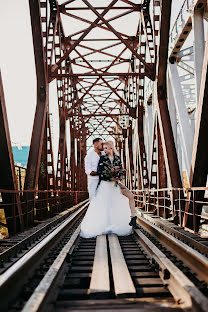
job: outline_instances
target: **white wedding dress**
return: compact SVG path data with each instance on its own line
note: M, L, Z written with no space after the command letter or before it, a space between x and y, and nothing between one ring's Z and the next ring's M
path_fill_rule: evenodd
M96 193L94 197L91 201L85 216L81 224L81 229L80 236L84 238L90 238L95 237L99 235L106 234L110 234L114 233L120 236L125 236L131 234L132 229L129 225L131 212L130 214L129 202L128 198L122 195L119 185L115 186L115 182L105 181L102 180L100 184L97 189Z

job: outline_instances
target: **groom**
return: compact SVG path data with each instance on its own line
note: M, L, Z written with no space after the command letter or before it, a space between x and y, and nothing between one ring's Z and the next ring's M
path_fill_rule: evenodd
M85 159L85 171L88 177L88 186L89 198L91 201L94 196L99 180L99 176L97 172L97 168L100 157L102 155L103 147L103 140L100 138L95 138L93 141L94 149L89 151L86 156Z

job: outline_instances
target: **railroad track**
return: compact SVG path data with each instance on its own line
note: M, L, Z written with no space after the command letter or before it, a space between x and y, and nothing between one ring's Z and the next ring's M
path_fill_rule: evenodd
M208 259L207 257L208 247L197 240L194 240L195 236L188 233L181 233L177 228L171 227L162 223L155 225L155 221L151 217L147 219L140 215L137 220L141 227L141 231L147 236L148 236L153 243L157 245L160 250L164 250L164 252L170 260L174 262L195 284L205 295L208 295ZM205 243L205 240L202 241Z
M34 288L38 285L64 246L71 237L79 224L88 205L88 201L80 207L43 239L23 255L22 257L18 258L16 262L0 275L0 311L8 311L9 307L12 302L17 302L17 307L13 307L12 309L22 310L21 308L27 300ZM21 298L21 292L25 293ZM20 296L20 300L16 299Z
M183 228L165 219L161 219L160 217L156 216L151 212L145 212L139 208L138 213L138 220L142 222L148 221L152 224L178 239L207 257L208 257L208 239L206 238L201 237L198 235L187 231Z
M37 244L47 236L53 231L65 220L75 211L85 204L88 200L84 201L60 213L56 216L50 219L40 223L36 226L28 230L23 233L19 234L14 237L0 240L0 275L4 272L13 264Z
M155 236L147 232L144 225L130 236L118 238L115 234L99 236L95 239L83 239L79 237L80 223L87 204L85 204L62 224L62 229L56 229L47 238L47 248L44 241L35 246L36 250L31 250L18 262L1 275L0 279L1 311L22 311L26 312L45 311L102 311L106 310L157 311L180 311L184 308L188 311L207 311L208 301L206 292L200 291L197 282L201 276L199 270L202 260L204 260L204 270L207 259L199 253L195 255L195 264L197 264L197 273L190 268L187 272L183 272L187 265L177 258L163 245L162 241L158 241ZM19 267L24 264L24 268Z

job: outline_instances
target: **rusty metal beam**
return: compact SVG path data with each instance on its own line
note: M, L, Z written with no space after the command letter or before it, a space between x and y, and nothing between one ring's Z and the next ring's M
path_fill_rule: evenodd
M79 47L84 48L88 50L93 51L86 54L81 55L84 57L91 55L92 55L99 52L101 54L111 57L115 57L117 56L113 54L108 52L104 52L104 50L109 49L114 47L118 47L116 46L121 45L121 42L117 42L117 43L106 46L100 49L96 49L92 47L89 47L85 45L79 44ZM73 57L72 62L75 61L80 58L79 56L74 58ZM91 39L91 41L94 40L92 41L101 40L103 41L103 39L102 39L94 38L96 39ZM119 58L124 61L125 61L125 59L121 57ZM107 40L107 41L111 41L109 40L111 39Z
M165 165L164 154L163 150L162 143L159 126L157 126L157 171L157 187L158 189L167 188L167 178ZM160 191L158 197L159 195L159 203L158 214L164 218L170 217L169 216L169 210L164 208L164 203L165 199L164 198L166 194L166 192Z
M1 73L0 71L0 143L0 153L1 157L0 166L0 189L11 190L18 190L17 181L15 171L13 156L8 123L4 94ZM9 234L15 233L16 223L18 219L20 222L20 227L22 231L24 228L22 213L20 202L19 195L15 195L3 193L2 194L3 203L7 204L12 202L15 203L15 198L17 203L17 208L19 216L16 221L13 209L15 210L15 204L8 206L4 208L6 220L8 217L7 224ZM19 228L17 225L17 231ZM11 218L14 217L14 219Z
M1 160L0 163L0 189L11 190L17 190L17 186L15 174L14 162L12 149L10 137L9 128L6 110L5 99L4 95L2 79L1 72L0 73L0 126L0 142L1 140L0 149Z
M155 76L153 64L150 64L145 61L142 56L137 53L136 49L133 48L132 45L127 42L127 40L123 39L123 38L114 28L111 24L107 22L103 16L97 12L95 8L86 0L82 0L93 12L94 14L98 16L99 20L102 20L107 27L113 32L115 36L119 38L121 41L132 53L136 57L145 65L146 74L151 80L155 80Z
M96 83L97 82L98 82L100 78L98 78L86 91L83 96L79 99L76 100L78 101L74 101L71 106L68 113L70 114L73 110L74 108L78 106L78 105L82 103L83 98L86 96Z
M48 115L48 120L47 127L48 125L47 142L48 146L47 147L47 156L49 156L47 159L47 168L49 169L48 176L48 189L53 190L57 189L56 188L55 170L54 169L54 160L52 142L51 124L49 114Z
M64 8L61 13L62 13L70 17L81 21L90 24L92 24L92 22L88 20L73 14L66 12L66 11ZM124 12L107 20L109 22L110 22L114 20L127 15L135 11L131 8L129 8L130 10ZM106 31L111 31L110 29L104 26L102 26L103 22L101 24L97 23L96 27L100 27L100 28L105 30ZM86 30L84 29L81 30L77 32L72 34L70 37L71 38L78 35L79 34L83 33ZM119 34L127 38L128 38L128 36L124 34L119 32Z
M87 115L83 114L81 116L82 118L97 117L113 117L111 118L115 117L124 116L129 116L129 113L113 114L109 113L107 114L103 113L99 113L97 114L85 114ZM80 115L75 114L71 113L68 117L80 117Z
M63 14L63 8L67 11L73 11L86 10L90 10L90 8L86 7L67 7L69 8L63 7L63 5L60 6L60 10ZM111 10L121 10L128 9L129 11L130 7L128 6L116 6L111 8L113 9ZM141 5L137 5L137 8L136 5L131 8L135 10L136 11L141 11ZM93 7L97 10L103 10L107 7Z
M122 54L126 51L127 47L123 47L125 48L116 56L115 56L113 61L111 61L111 63L107 66L100 68L99 67L99 71L103 71L103 74L107 73L110 68L113 67L113 66L117 60L121 57ZM98 73L99 72L92 67L94 66L91 66L90 62L83 56L82 55L79 51L75 48L76 53L78 54L81 59L82 57L83 62L85 62L91 70L89 73L96 72L94 73Z
M25 181L25 190L36 189L38 183L38 179L40 163L41 154L44 134L46 115L48 104L48 83L46 75L46 71L44 51L43 42L43 36L41 24L40 4L39 1L33 0L29 0L30 13L33 38L34 51L36 68L37 84L37 103L34 122L31 141L29 154L28 161L27 171Z
M67 155L66 146L66 123L64 111L63 109L59 109L59 117L60 125L59 148L58 154L57 171L57 175L56 179L57 181L57 189L62 190L66 190L66 163L65 159ZM59 177L58 175L59 172ZM58 185L59 184L60 182L60 185Z
M167 85L166 81L167 63L168 53L169 31L170 27L171 5L172 0L163 0L161 10L160 38L159 52L158 69L158 77L157 88L158 96L159 114L159 118L160 130L163 147L164 155L166 158L166 167L167 173L170 179L171 187L178 188L182 187L182 184L179 167L177 155L174 139L168 108L167 101Z
M97 18L83 33L75 42L75 43L71 45L71 46L60 59L51 69L51 72L54 73L58 72L59 67L60 69L61 64L69 55L74 49L89 33L96 25L99 21L99 18ZM109 12L109 11L114 5L118 0L113 0L103 11L101 15L103 16Z
M55 74L51 73L50 76L52 78L58 78L56 79L63 78L69 78L86 77L122 77L139 77L144 78L145 76L145 74L141 73L131 73L127 72L123 73L116 73L104 72L102 73L98 72L96 73L92 72L89 72L85 73L69 73Z

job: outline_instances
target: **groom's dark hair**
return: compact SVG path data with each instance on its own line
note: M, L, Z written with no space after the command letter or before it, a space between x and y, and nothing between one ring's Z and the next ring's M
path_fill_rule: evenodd
M98 141L103 139L100 138L97 138L93 139L93 144L97 142L100 142Z

